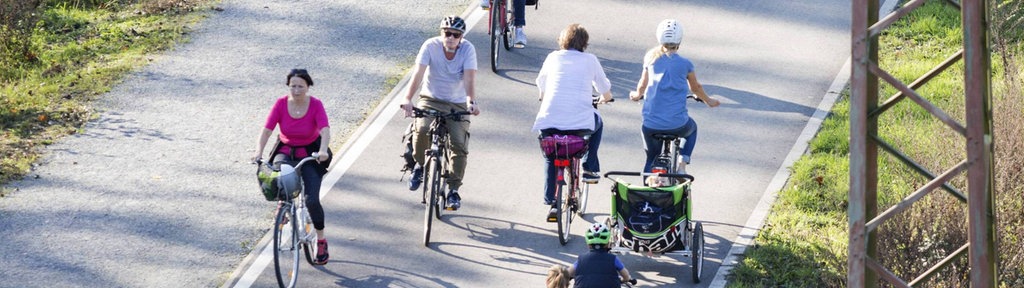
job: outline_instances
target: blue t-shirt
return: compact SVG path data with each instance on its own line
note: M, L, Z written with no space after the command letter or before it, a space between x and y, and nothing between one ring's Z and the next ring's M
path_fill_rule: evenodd
M594 249L587 253L579 256L577 260L573 265L575 272L574 279L575 287L598 288L605 287L612 288L616 288L620 287L620 280L618 272L625 268L622 262L615 255L610 253L607 249Z
M658 58L651 64L645 68L648 74L648 81L645 93L645 102L642 110L643 126L653 129L662 130L669 130L681 127L689 121L686 98L690 91L687 75L695 70L691 61L675 53L669 53Z

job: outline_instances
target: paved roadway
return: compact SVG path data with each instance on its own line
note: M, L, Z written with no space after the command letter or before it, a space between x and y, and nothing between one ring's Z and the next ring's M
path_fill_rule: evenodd
M546 207L541 205L542 161L531 126L538 106L533 80L546 54L557 48L555 40L560 29L573 22L581 23L591 32L589 51L599 56L612 83L617 102L602 109L606 127L600 154L604 171L641 169L643 154L639 133L640 106L623 98L635 85L643 52L654 44L654 27L662 18L679 18L685 30L682 52L696 63L698 74L707 91L724 102L716 110L695 104L691 111L702 130L689 172L695 176L695 218L702 221L706 230L707 262L700 287L708 286L759 203L772 198L763 196L782 185L776 174L785 176L784 161L803 152L799 138L810 120L814 123L818 108L848 56L848 3L844 1L590 1L541 1L541 8L527 10L529 47L506 54L499 74L489 71L485 14L478 10L467 11L472 28L467 38L477 46L480 66L476 85L483 114L472 119L469 166L462 192L463 208L435 223L431 246L422 247L422 211L418 192L409 192L400 180L400 133L408 122L398 113L396 101L377 109L378 118L363 125L358 141L346 145L349 154L339 159L327 181L334 184L324 196L332 258L329 264L315 269L304 265L300 277L301 286L393 287L540 287L550 264L570 264L585 248L580 233L590 223L607 218L609 180L593 187L587 215L573 224L574 237L567 246L558 245L554 224L544 222ZM688 260L678 256L650 258L629 254L621 258L642 286L671 287L692 286ZM253 253L236 272L237 286L273 287L273 267L265 265L270 258Z
M478 46L480 69L477 87L484 113L473 120L470 160L463 209L444 218L435 228L435 246L420 245L422 210L416 196L399 180L399 135L408 120L397 116L397 106L387 104L385 79L408 67L420 42L434 34L438 16L461 12L477 0L387 1L331 0L225 0L223 8L192 33L192 42L160 55L97 102L98 116L79 133L52 145L27 179L9 185L13 191L0 202L0 287L207 287L221 284L262 287L274 286L272 277L258 253L271 222L271 205L257 196L247 158L268 102L286 92L280 84L285 71L293 67L309 67L317 83L310 92L326 100L336 140L350 152L336 161L325 198L333 260L321 268L302 267L301 286L392 287L538 287L551 263L569 264L584 248L579 236L563 248L555 238L554 225L543 221L541 160L530 125L538 107L533 79L545 55L554 49L557 32L572 21L584 24L593 35L589 50L601 58L619 101L602 110L607 125L601 160L605 171L640 169L642 153L638 132L640 106L621 99L635 85L643 52L653 44L653 26L663 18L677 18L684 23L684 53L694 60L707 91L723 100L721 108L693 108L702 131L689 172L697 176L695 217L706 224L709 264L702 278L706 286L764 195L807 124L847 57L849 12L847 1L791 1L543 0L539 10L527 10L530 47L505 54L509 67L497 75L488 71L486 33L478 23L467 37ZM622 258L644 286L690 286L686 261L626 256ZM609 200L599 194L609 186L606 180L596 187L586 216L572 228L578 236L587 222L605 218Z

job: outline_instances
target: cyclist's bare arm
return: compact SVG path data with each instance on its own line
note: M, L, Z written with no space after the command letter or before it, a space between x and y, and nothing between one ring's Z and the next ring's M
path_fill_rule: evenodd
M319 149L317 158L317 162L322 162L327 160L329 156L328 150L330 142L330 127L328 126L322 128L320 132L321 144Z
M428 65L417 65L416 70L411 83L405 97L405 101L401 105L405 112L405 117L408 118L413 116L412 111L413 103L412 105L412 100L415 95L419 90L426 70Z
M479 115L481 111L480 112L479 106L476 105L475 86L475 75L478 70L470 69L466 69L464 72L464 81L466 89L468 110L474 115Z
M702 86L698 81L694 72L690 72L687 76L691 91L703 102L710 107L715 107L721 104L718 100L707 95Z
M619 272L620 278L622 283L630 282L631 278L628 270L624 267L621 271L620 269ZM635 284L635 282L632 283Z
M273 131L262 126L261 134L258 140L258 145L255 154L251 160L255 162L256 161L261 159L266 145Z
M642 72L641 76L637 84L636 91L630 91L630 100L635 101L643 100L644 96L642 91L646 90L648 79L648 73L646 67Z

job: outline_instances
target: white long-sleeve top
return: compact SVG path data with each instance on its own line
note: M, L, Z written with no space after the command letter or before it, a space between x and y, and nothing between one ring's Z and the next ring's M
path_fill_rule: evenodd
M593 88L600 94L604 94L610 90L611 85L598 59L595 55L574 50L558 50L550 53L545 60L536 80L536 84L543 97L542 102L534 123L532 130L538 132L543 129L553 128L561 130L595 129L594 116L597 111L592 104Z

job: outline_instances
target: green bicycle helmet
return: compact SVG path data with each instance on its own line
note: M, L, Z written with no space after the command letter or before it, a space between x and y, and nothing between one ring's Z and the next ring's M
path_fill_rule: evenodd
M607 226L603 223L594 223L585 233L585 237L587 245L608 245L611 233Z

